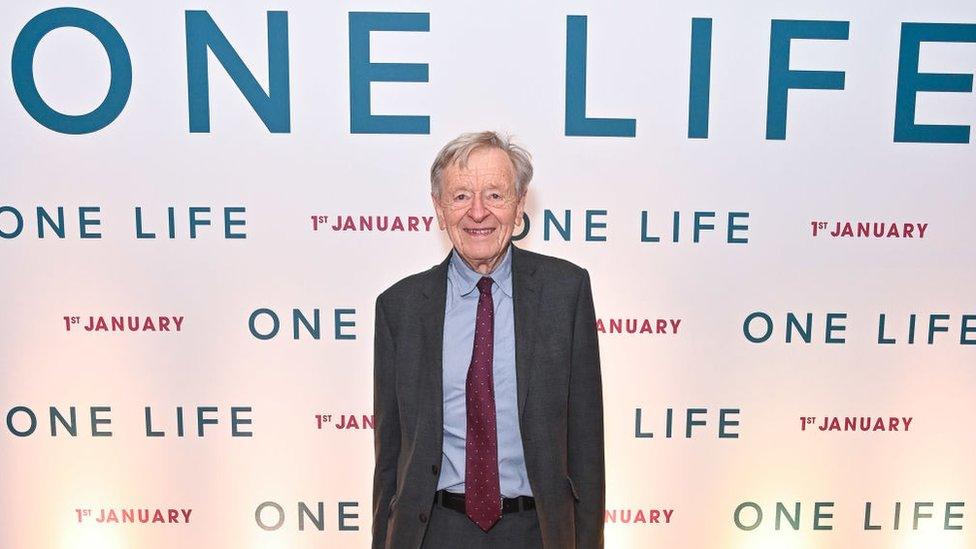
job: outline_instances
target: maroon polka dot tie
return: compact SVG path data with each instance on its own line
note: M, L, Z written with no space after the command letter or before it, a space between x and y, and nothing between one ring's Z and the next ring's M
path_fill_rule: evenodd
M493 301L491 292L493 280L489 277L482 277L477 286L480 292L477 312L472 361L468 370L466 382L466 420L465 507L467 516L486 533L501 517L501 503L497 457L497 437L493 377Z

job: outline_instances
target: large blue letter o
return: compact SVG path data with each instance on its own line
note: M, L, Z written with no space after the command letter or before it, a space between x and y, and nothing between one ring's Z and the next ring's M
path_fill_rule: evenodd
M131 89L132 71L130 57L122 37L110 23L95 13L82 8L54 8L37 15L26 24L18 36L13 48L12 61L13 84L18 97L25 109L37 122L54 131L69 134L83 134L98 131L114 121L124 108ZM81 115L66 115L51 108L40 96L34 79L33 60L39 42L51 31L63 27L75 27L90 32L102 45L109 57L111 78L108 93L100 105L91 112Z

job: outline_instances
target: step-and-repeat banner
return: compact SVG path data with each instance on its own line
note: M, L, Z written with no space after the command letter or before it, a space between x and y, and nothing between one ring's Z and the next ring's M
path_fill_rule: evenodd
M439 147L461 132L488 129L513 134L533 155L536 172L518 245L575 262L591 272L603 367L607 464L606 537L608 547L781 548L968 548L976 546L976 437L971 430L976 391L976 257L972 239L976 160L970 127L976 120L976 4L968 0L870 2L437 2L127 2L96 0L81 3L5 2L0 9L0 57L10 65L0 80L0 478L0 547L96 549L196 547L258 548L365 547L369 542L372 465L372 334L374 298L394 281L442 261L451 245L434 220L427 171Z

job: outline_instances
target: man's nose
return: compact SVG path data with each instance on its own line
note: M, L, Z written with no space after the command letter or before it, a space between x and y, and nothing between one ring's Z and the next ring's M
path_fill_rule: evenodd
M480 222L488 216L489 212L484 206L483 200L480 193L475 193L473 198L471 207L468 211L468 216L472 218L473 221Z

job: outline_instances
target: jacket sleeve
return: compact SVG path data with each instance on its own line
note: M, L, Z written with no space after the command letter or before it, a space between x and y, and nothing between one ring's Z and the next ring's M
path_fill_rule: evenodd
M605 468L602 385L596 321L589 275L585 269L581 278L574 321L568 409L568 462L570 479L577 492L578 500L575 511L577 546L581 549L602 549L604 544Z
M381 296L376 299L375 317L373 370L374 384L373 404L375 464L373 480L373 503L372 548L381 549L385 546L391 501L396 491L397 481L397 467L400 444L400 430L394 366L395 348L393 337L386 316Z

